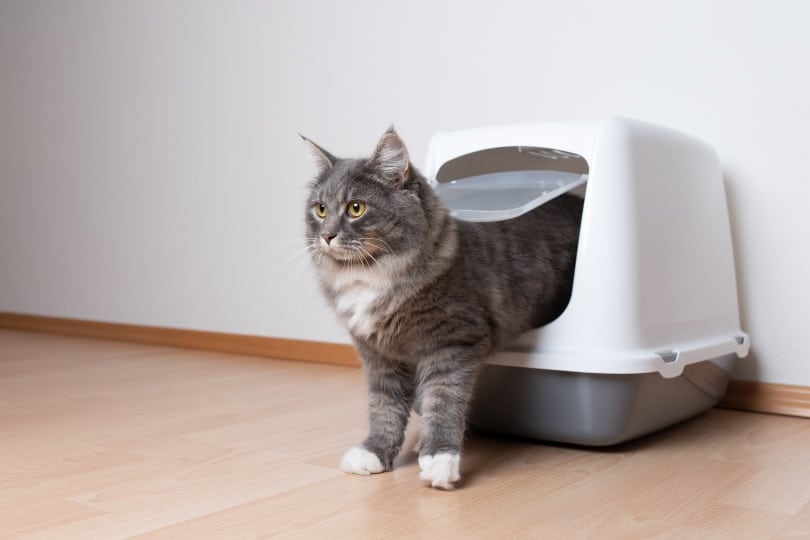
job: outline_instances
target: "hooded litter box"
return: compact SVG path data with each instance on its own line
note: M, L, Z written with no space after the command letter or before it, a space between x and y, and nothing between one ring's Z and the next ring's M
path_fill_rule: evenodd
M531 124L437 133L430 143L426 171L431 183L457 218L475 221L493 221L514 218L569 190L585 198L572 294L567 308L556 320L526 334L506 350L489 359L482 370L471 412L471 422L482 429L533 438L588 445L608 445L625 441L691 417L715 405L724 395L735 358L747 355L750 339L740 329L730 229L721 171L715 152L701 141L669 129L621 117L590 124Z

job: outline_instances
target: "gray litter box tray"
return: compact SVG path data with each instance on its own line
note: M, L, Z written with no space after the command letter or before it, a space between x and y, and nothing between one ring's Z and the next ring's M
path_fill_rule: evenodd
M737 355L731 354L716 360L700 362L686 366L681 377L665 378L658 373L626 374L601 374L557 371L486 364L482 367L471 413L471 424L482 430L543 440L592 446L607 446L617 444L659 430L705 411L714 406L724 396L730 376L728 371Z

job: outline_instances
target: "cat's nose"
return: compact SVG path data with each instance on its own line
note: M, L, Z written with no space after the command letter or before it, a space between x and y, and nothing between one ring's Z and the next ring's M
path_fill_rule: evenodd
M327 245L330 245L331 241L337 236L334 234L321 234L322 239L323 238Z

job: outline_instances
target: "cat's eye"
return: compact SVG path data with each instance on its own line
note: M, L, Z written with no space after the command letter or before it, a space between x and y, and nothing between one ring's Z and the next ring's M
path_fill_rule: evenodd
M356 218L361 216L365 213L366 207L365 203L358 201L351 201L347 206L347 212L350 217Z
M325 218L327 214L327 210L324 204L320 203L316 203L314 206L314 210L317 216L321 218Z

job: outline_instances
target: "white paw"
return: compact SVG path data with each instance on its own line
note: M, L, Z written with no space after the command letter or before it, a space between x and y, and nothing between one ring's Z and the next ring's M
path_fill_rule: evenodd
M419 456L418 461L421 470L420 479L430 482L431 486L447 490L454 489L453 482L460 480L459 470L460 458L459 454L441 453L440 454Z
M340 466L341 470L349 474L367 475L384 472L384 468L379 458L373 453L361 447L354 447L345 452L342 458Z

